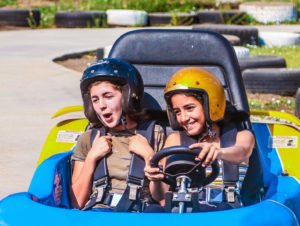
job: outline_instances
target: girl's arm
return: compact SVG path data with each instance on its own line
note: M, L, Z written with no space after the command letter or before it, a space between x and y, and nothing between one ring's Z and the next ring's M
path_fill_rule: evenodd
M80 161L75 161L72 178L71 183L70 194L72 206L79 209L83 208L87 202L91 194L93 177L94 171L96 167L98 161L111 151L111 144L110 137L104 136L100 137L100 133L99 130L95 138L91 149L88 153L84 162Z
M196 159L199 160L203 160L203 166L209 166L217 159L225 161L231 164L239 164L242 162L248 162L250 156L255 143L255 139L253 134L247 130L237 132L236 143L233 147L221 148L216 145L217 144L207 142L197 143L190 145L190 149L197 148L203 148L199 155Z
M234 146L226 148L222 148L221 150L222 152L221 159L229 163L234 164L239 164L242 162L248 162L251 155L255 143L255 139L253 133L252 133L248 130L245 130L237 132L236 143Z
M79 161L75 161L72 178L70 191L71 202L72 206L79 209L82 209L85 205L89 198L91 194L92 186L92 178L95 168L96 163L90 158L85 158L87 159L83 162Z

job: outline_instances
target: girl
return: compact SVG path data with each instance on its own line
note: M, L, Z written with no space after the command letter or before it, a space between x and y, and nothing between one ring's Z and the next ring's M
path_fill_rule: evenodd
M84 105L85 115L95 128L102 128L93 135L93 130L89 129L79 137L78 141L72 156L74 164L71 187L71 199L74 207L80 209L94 209L100 211L111 211L117 207L121 198L126 189L127 176L130 168L131 152L136 154L144 159L148 161L154 153L162 147L164 140L164 131L160 125L154 125L151 134L153 133L153 139L148 141L145 137L137 133L142 124L148 126L141 104L143 93L143 83L139 72L130 64L120 59L108 58L94 63L84 71L80 86ZM135 202L131 203L129 207L122 211L141 211L141 207L146 207L145 212L160 212L164 210L152 199L149 190L149 183L146 179L140 190L140 196L137 195ZM95 169L103 163L105 167L100 169L100 174L105 173L102 171L109 171L102 177L98 177L99 172ZM141 140L152 148L146 148L139 146ZM131 200L125 200L127 204ZM138 199L141 198L142 202Z
M240 179L240 184L242 183L247 169L247 164L253 148L255 141L254 135L248 130L239 129L236 136L236 143L232 147L220 148L220 127L218 123L224 118L226 104L225 93L222 85L216 77L206 70L196 67L190 67L179 70L171 77L165 88L165 97L170 124L173 129L180 129L184 131L174 133L168 136L166 140L165 147L182 145L181 141L186 137L194 141L188 145L190 149L201 148L202 150L196 158L197 161L202 161L202 167L209 167L215 160L226 162L226 163L239 165ZM153 196L158 200L164 199L160 192L164 192L169 188L164 183L160 182L153 191ZM158 181L164 178L164 174L158 174L159 168L149 168L145 171L150 173L149 178L154 181ZM205 211L231 208L231 205L215 205L211 208L208 204L206 207L200 209ZM222 176L221 174L216 181L207 187L223 189Z

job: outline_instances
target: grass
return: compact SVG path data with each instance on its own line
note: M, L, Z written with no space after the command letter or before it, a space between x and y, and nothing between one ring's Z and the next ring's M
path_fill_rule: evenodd
M289 113L294 114L295 108L295 97L288 97L276 95L264 94L247 94L248 98L249 105L251 110L270 110L281 111ZM286 61L288 68L300 68L300 44L296 45L277 47L270 47L264 46L260 47L256 46L247 46L250 50L250 56L269 55L274 55L283 57Z
M250 50L250 56L269 55L274 55L283 57L286 61L288 69L289 68L300 68L300 44L296 45L294 45L278 47L270 47L264 46L260 47L256 46L247 46Z
M14 0L1 0L0 3L0 7L12 5L16 5L18 3Z
M213 8L220 10L229 10L233 7L237 7L237 3L233 3L213 0L47 0L0 0L0 7L9 7L30 8L28 7L37 8L41 11L41 23L40 28L47 28L53 26L55 12L61 10L97 10L104 11L108 9L124 9L143 10L148 13L155 12L170 12L174 13L183 12L195 12L202 9ZM225 18L225 23L232 24L230 23L241 24L258 24L254 19L247 15L245 16L236 18L228 19ZM300 0L293 0L294 4L300 7ZM288 0L284 0L282 1L291 2Z
M249 106L251 110L264 110L279 111L294 114L295 108L295 97L289 97L276 95L268 94L251 94L247 94Z

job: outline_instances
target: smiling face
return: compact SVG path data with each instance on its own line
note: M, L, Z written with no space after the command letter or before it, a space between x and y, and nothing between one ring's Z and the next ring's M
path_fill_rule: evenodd
M193 136L198 135L204 130L205 126L205 118L203 106L201 102L197 99L194 97L179 93L180 94L174 94L171 98L171 102L173 111L179 124L187 131L189 135Z
M119 87L116 85L106 81L100 81L102 82L97 82L93 84L90 88L90 94L93 106L94 109L106 126L110 128L114 128L118 126L122 112L122 93Z

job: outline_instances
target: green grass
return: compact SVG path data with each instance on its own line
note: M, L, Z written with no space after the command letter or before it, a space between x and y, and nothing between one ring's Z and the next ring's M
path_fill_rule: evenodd
M264 46L260 47L254 46L247 46L250 50L250 54L251 56L268 55L273 55L280 56L286 59L287 67L292 68L300 68L300 44L297 45L293 45L280 47L268 47Z
M1 0L0 3L0 7L11 5L15 5L18 3L14 0Z
M282 111L287 112L293 114L295 110L295 97L285 97L277 95L273 97L268 96L266 99L262 94L257 96L248 98L249 106L251 110L269 110ZM300 44L296 45L277 47L270 47L264 46L260 47L256 46L247 46L250 50L250 56L269 55L274 55L283 57L286 61L287 67L292 68L300 68Z
M179 0L75 0L61 0L59 1L55 1L57 7L61 10L73 10L77 9L82 10L96 10L119 9L124 9L143 10L149 13L152 12L167 12L176 11L183 12L194 11L200 8L200 2L202 1L196 0L183 0L185 1Z
M255 98L248 97L248 101L250 109L253 110L263 110L280 111L289 113L293 114L295 110L295 98L293 97L282 97L277 95L276 97L271 97L270 94L268 98L263 98L263 94L260 94Z
M43 3L43 0L27 0L28 4L24 5L25 0L0 0L0 7L10 6L11 7L29 7L41 9L41 23L40 28L47 28L53 26L54 22L54 16L57 10L100 10L104 11L108 9L124 9L143 10L148 13L155 12L174 12L172 13L197 11L203 9L212 7L219 10L231 10L232 5L229 1L224 3L214 0L51 0L45 1L46 6L34 6ZM233 23L242 24L258 24L255 20L248 15L241 18L236 22L232 22L238 18L226 19L225 17L225 23L229 24ZM300 0L293 0L294 4L300 7ZM290 0L280 0L282 1L291 2ZM295 21L287 23L300 23ZM271 0L264 0L267 1Z

